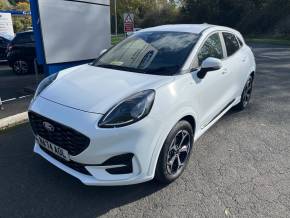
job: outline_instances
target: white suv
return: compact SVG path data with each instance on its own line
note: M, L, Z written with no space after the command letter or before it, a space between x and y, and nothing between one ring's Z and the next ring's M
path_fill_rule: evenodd
M165 183L171 182L180 176L187 165L194 142L227 112L233 107L242 110L249 104L256 67L253 54L238 31L225 27L203 24L201 25L167 25L142 30L103 53L94 62L64 70L43 80L37 90L29 110L29 119L36 138L34 151L59 168L77 178L86 185L125 185L139 183L155 178L159 181Z

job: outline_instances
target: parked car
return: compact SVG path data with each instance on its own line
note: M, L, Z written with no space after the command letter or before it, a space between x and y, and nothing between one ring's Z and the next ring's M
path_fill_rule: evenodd
M0 60L7 60L7 50L8 46L11 41L11 38L3 36L4 35L0 35Z
M205 24L201 25L166 25L142 30L121 42L103 54L91 64L87 64L67 69L48 77L40 83L29 109L29 119L36 138L34 151L57 167L77 178L87 185L126 185L144 182L154 178L163 183L170 183L179 177L185 169L195 142L231 108L242 110L249 104L256 67L254 56L239 32L230 28Z
M22 75L34 72L34 59L36 58L35 45L33 31L27 31L23 32L17 33L15 37L11 42L8 47L7 54L7 58L10 66L12 67L15 74Z

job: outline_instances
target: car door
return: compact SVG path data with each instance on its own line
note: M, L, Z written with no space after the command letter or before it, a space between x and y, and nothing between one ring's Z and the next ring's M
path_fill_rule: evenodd
M35 50L33 34L34 33L28 32L24 33L22 33L16 36L16 38L13 43L13 47L14 59L20 59L28 61L33 61L35 57Z
M24 59L28 61L33 61L33 60L35 57L35 51L34 40L33 33L31 32L27 32L22 35L22 39L20 44L19 42L19 55L20 55L22 59Z
M242 50L238 41L235 35L235 34L228 32L222 32L223 39L226 50L226 57L223 62L223 65L226 70L226 71L228 78L229 83L228 86L228 93L227 93L229 98L237 98L239 94L240 96L241 82L241 76L245 74L243 72L245 69L245 62L247 61L247 57L246 56Z
M26 56L30 58L28 59L32 61L34 60L36 56L35 47L35 42L33 32L30 32L28 35L28 40L26 44Z
M198 70L193 73L194 78L196 87L195 91L198 98L198 105L201 122L201 128L204 128L212 121L222 112L226 105L228 105L230 101L226 96L228 85L227 76L225 76L225 69L222 67L221 69L213 71L208 72L204 79L199 79L196 74L197 74ZM221 36L219 32L215 32L208 36L198 51L196 56L194 65L195 65L199 68L204 60L209 57L217 58L223 61L225 55L224 50L221 39Z
M0 38L0 60L6 59L6 53L7 45L6 40L5 40L2 38Z

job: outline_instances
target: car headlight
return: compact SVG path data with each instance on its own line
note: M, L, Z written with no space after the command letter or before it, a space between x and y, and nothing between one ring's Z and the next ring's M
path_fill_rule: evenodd
M125 99L116 105L108 111L100 121L99 123L99 127L104 128L110 128L121 127L129 125L138 121L142 119L149 114L150 111L152 107L155 97L155 91L153 90L146 90L141 92L140 92L129 97Z
M34 95L34 96L33 100L34 99L47 87L57 78L58 74L59 73L55 73L55 74L49 76L43 79L39 84Z

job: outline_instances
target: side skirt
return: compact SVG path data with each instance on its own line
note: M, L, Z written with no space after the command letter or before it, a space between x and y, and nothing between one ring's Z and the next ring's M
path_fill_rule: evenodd
M235 105L238 103L239 103L239 99L237 98L233 100L226 105L212 120L206 125L200 129L198 130L200 131L196 132L195 139L194 139L195 141L199 139L199 137L200 137L213 125L228 111Z
M231 106L236 99L234 99L226 105L221 111L210 120L210 122L209 122L205 125L203 125L205 126L201 128L204 129L205 128L210 124L218 117Z

